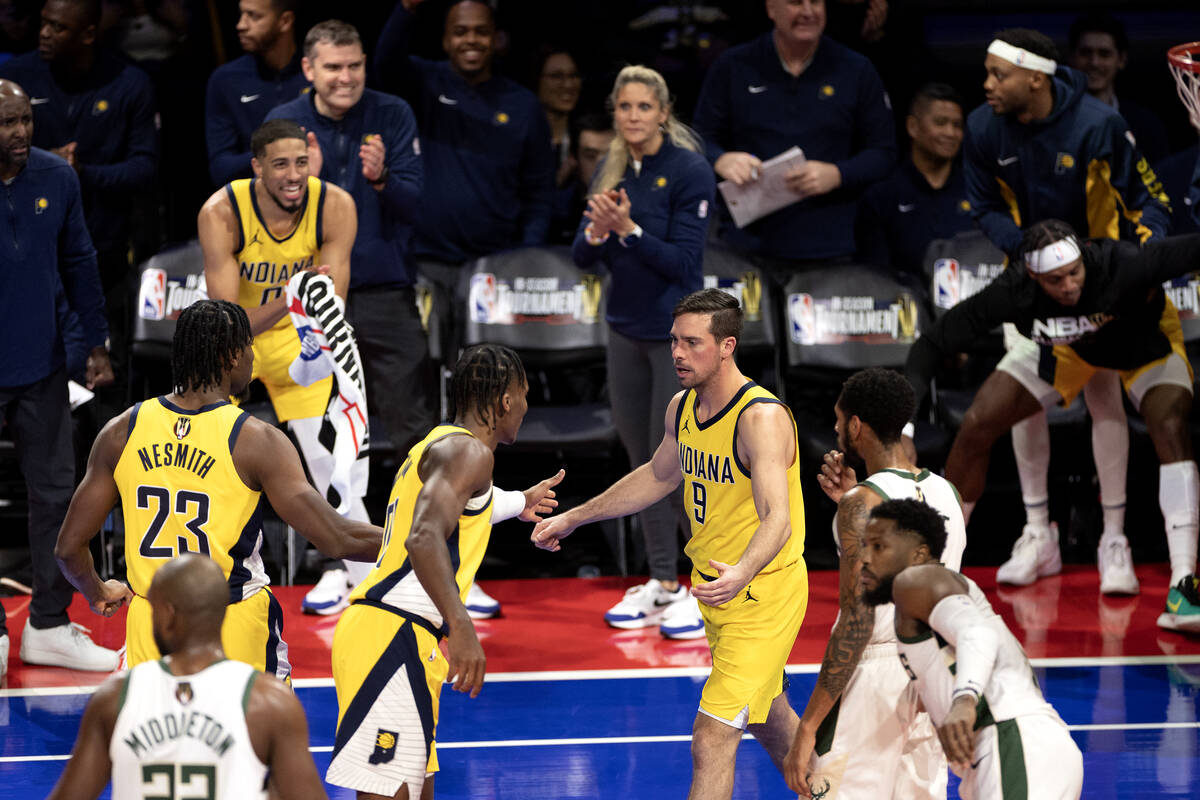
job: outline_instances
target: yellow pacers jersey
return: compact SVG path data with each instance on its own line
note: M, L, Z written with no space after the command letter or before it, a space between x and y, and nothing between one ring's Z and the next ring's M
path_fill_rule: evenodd
M695 414L696 392L687 390L680 401L675 426L681 470L683 475L685 507L693 535L685 550L697 571L710 576L716 575L709 564L710 559L729 564L738 562L760 522L754 503L749 469L740 463L736 450L737 425L741 415L750 404L767 402L783 404L768 391L748 380L724 409L707 421L699 422ZM788 469L789 499L791 507L791 535L778 554L761 572L767 573L796 562L803 554L805 528L798 455Z
M258 307L284 295L284 288L292 275L312 266L323 242L322 219L325 184L317 178L309 176L304 209L296 228L284 238L276 238L262 219L255 191L255 179L236 180L226 185L226 191L239 222L239 245L236 255L239 265L238 304L247 309ZM327 406L332 386L332 377L306 387L295 385L288 373L288 368L300 352L300 339L289 315L285 314L275 325L254 337L254 377L259 378L267 388L279 421L322 416Z
M233 465L232 451L247 414L225 401L193 411L178 408L162 396L137 404L130 415L128 439L113 474L121 497L125 530L125 553L128 583L137 594L145 596L157 569L182 551L209 555L222 569L229 582L231 603L250 597L269 583L259 554L261 493L246 486Z
M423 440L412 447L398 472L388 501L380 556L375 567L350 595L349 601L365 600L381 603L423 617L439 629L443 623L443 618L413 572L406 546L418 495L423 485L418 473L418 466L425 451L436 442L448 436L472 434L467 429L450 424L436 426ZM447 543L461 599L465 602L466 595L484 555L491 532L492 490L469 502Z

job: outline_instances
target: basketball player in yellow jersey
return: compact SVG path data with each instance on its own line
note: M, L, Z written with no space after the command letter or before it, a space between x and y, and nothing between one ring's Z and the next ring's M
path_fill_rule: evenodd
M736 752L744 730L754 734L780 770L799 720L786 698L784 668L807 605L807 575L803 560L804 522L795 422L786 406L740 373L733 356L742 328L742 313L736 299L714 288L690 294L676 305L671 335L673 361L683 389L667 406L664 436L652 459L585 504L537 524L532 539L542 549L559 550L559 541L582 524L634 513L684 485L685 505L693 533L686 550L693 563L692 593L699 602L714 666L703 690L692 738L693 777L689 799L724 800L731 798Z
M410 450L397 475L387 507L383 549L374 570L355 589L334 633L332 660L339 707L338 726L326 782L356 790L359 798L431 799L433 795L432 773L437 771L435 736L441 685L450 675L455 689L476 696L483 685L486 661L464 602L487 545L492 522L518 515L531 522L556 505L552 488L563 478L563 471L523 492L500 490L492 485L493 452L498 443L513 443L526 411L527 380L519 358L510 349L493 344L469 347L457 362L450 384L450 424L439 425ZM444 636L447 641L448 661L437 645Z
M85 477L75 493L58 538L55 555L65 576L85 595L94 611L108 617L127 601L127 659L129 666L158 658L146 595L156 570L183 551L210 556L221 568L228 583L229 605L221 631L228 656L283 678L288 678L287 647L282 641L282 612L270 591L259 553L261 495L265 494L278 515L326 553L362 561L376 559L382 542L382 529L340 517L307 480L295 448L282 432L229 404L228 397L246 387L254 364L247 313L229 301L201 300L184 310L178 319L172 348L173 393L137 404L108 423L94 442ZM87 543L119 500L123 511L126 539L125 551L129 588L117 580L100 581Z

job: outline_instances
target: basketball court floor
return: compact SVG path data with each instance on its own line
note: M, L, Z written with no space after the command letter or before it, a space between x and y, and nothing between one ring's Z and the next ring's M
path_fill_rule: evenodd
M685 796L690 777L689 731L709 662L705 641L674 642L661 639L656 630L618 631L603 625L602 613L632 580L602 578L493 581L483 584L504 606L504 616L477 625L488 657L489 680L475 700L447 690L442 695L437 796L443 800L610 798L645 800ZM995 588L995 569L967 569L1026 647L1046 696L1066 721L1085 756L1084 798L1200 798L1200 638L1159 631L1154 622L1165 601L1167 566L1146 564L1138 569L1144 591L1134 599L1101 599L1093 567L1068 566L1063 574L1022 589ZM0 690L0 798L42 798L50 791L70 751L91 686L106 677L51 668L25 668L16 656L29 600L4 599L13 640L7 689ZM336 620L301 616L298 605L306 587L279 588L297 693L308 713L311 750L322 775L331 756L337 703L329 672L329 651ZM788 667L792 705L802 708L810 692L836 610L836 573L814 572L808 614ZM739 751L734 797L743 800L794 798L758 744L747 740ZM123 618L97 618L78 597L71 613L104 645L119 646L123 640ZM329 786L330 798L353 798L352 792ZM950 798L957 797L956 780L951 778Z

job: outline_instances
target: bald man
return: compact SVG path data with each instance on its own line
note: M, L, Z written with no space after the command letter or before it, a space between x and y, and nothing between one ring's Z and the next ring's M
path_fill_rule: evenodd
M243 663L225 660L220 634L229 592L224 575L214 560L187 553L172 560L157 571L147 597L152 605L154 638L164 657L161 662L148 662L113 677L98 690L85 711L74 751L50 798L97 798L112 774L114 800L171 795L175 786L192 796L218 799L267 797L268 785L273 796L302 799L327 797L308 749L307 723L300 703L282 682Z
M32 563L33 599L19 654L25 663L58 665L74 669L108 671L117 667L117 653L95 645L81 630L71 625L67 612L73 589L58 569L53 552L58 531L66 513L74 486L74 461L63 337L56 309L56 290L61 284L70 307L79 320L87 355L86 380L90 389L113 381L105 343L108 334L95 252L84 219L79 181L73 169L61 158L32 145L34 130L30 96L16 83L0 79L0 178L4 183L7 202L0 204L0 224L6 232L0 243L0 339L9 345L0 349L0 427L10 430L28 493L28 532ZM0 680L5 672L9 640L0 608Z

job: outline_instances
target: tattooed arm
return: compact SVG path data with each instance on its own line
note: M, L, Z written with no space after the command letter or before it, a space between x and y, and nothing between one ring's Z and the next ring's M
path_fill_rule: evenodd
M840 548L839 585L839 615L831 634L815 686L798 726L793 743L786 757L784 773L790 788L803 796L809 796L807 776L818 728L835 705L853 673L870 638L874 626L875 610L864 602L859 578L861 567L860 546L871 508L883 501L880 496L866 486L858 486L843 495L839 503L836 521Z

